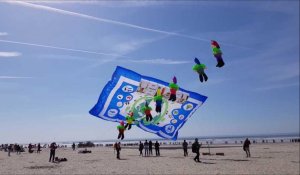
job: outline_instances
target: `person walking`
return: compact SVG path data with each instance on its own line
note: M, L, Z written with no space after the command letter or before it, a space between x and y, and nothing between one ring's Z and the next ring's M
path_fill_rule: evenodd
M57 147L56 143L54 142L50 144L50 156L49 161L50 163L52 158L52 162L54 162L55 156L55 151Z
M183 144L182 144L184 152L184 155L185 157L188 156L188 150L187 152L188 148L188 142L187 144L186 140L184 140Z
M119 141L116 145L117 157L117 159L120 159L121 143Z
M200 162L200 157L199 159L200 153L200 148L202 144L199 144L198 139L196 138L194 143L192 145L192 152L195 153L196 153L196 155L194 159L194 161L199 162Z
M147 140L146 140L144 144L145 154L145 156L149 156L149 144Z
M142 142L140 140L139 146L140 156L143 156L143 152L144 146Z
M243 149L246 153L247 157L251 157L250 152L250 145L251 143L247 137L246 140L245 140L243 145Z
M160 156L160 149L159 151L160 147L159 149L160 145L157 140L156 143L154 145L156 153L156 156Z

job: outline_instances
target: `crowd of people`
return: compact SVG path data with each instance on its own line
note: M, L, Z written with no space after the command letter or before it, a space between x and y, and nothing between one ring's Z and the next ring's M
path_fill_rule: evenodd
M140 156L145 157L152 156L153 154L152 150L155 149L155 156L160 156L160 144L157 140L154 144L151 140L145 140L145 142L140 141L138 145L139 155ZM14 144L4 144L0 145L0 151L5 150L3 151L8 152L9 157L11 152L15 152L18 154L25 151L24 147L22 145ZM193 142L191 146L192 152L196 154L194 158L195 163L196 162L201 162L200 159L200 149L203 143L199 143L197 137L194 142ZM54 156L56 155L55 154L56 149L60 146L54 142L47 146L50 150L50 153L49 162L55 162L58 158ZM249 139L247 138L244 142L243 146L243 150L246 152L246 156L250 158L250 145L251 143ZM31 142L28 146L28 151L29 153L33 153L35 148L37 153L41 153L41 147L40 143L37 145L32 145ZM119 142L114 142L116 143L112 146L114 147L114 153L116 150L117 154L115 158L120 159L121 143ZM183 152L184 157L187 157L189 153L188 152L188 144L185 139L182 144ZM72 150L74 151L76 146L74 142L72 145ZM68 159L64 158L61 160L65 161ZM45 144L44 147L45 149Z
M160 156L160 144L158 142L157 140L154 144L153 144L151 140L148 142L146 139L144 143L143 144L140 140L139 147L140 156L144 156L146 157L151 155L152 156L153 154L152 149L153 151L153 146L155 150L155 155L158 156ZM143 151L144 149L144 153L143 155Z
M20 153L25 151L22 145L16 144L3 144L0 146L0 150L2 150L6 152L8 152L8 155L9 157L11 152L16 152L16 154L22 154Z
M139 155L139 156L146 157L151 156L153 155L152 150L154 146L155 152L155 156L160 156L160 145L157 140L153 145L153 143L150 139L149 143L148 140L145 140L145 142L140 141L138 145ZM194 142L193 142L191 146L192 152L196 154L194 158L194 161L197 162L201 162L200 159L200 148L202 147L202 143L199 143L198 139L196 138ZM243 148L243 149L246 153L246 157L250 157L250 145L251 143L249 139L248 138L244 141ZM120 159L121 144L120 142L116 142L113 146L115 151L117 151L117 159ZM184 153L184 157L187 157L188 155L188 141L187 143L185 139L182 144L183 151Z

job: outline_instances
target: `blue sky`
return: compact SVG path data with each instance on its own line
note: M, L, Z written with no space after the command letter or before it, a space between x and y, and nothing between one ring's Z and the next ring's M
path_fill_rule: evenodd
M86 2L82 1L65 2L31 1L0 1L0 134L1 142L37 142L105 139L113 139L117 137L116 124L91 116L88 112L96 102L101 91L118 65L131 69L141 74L169 81L175 74L181 87L208 96L208 100L189 120L179 132L179 137L188 136L236 135L251 134L263 134L299 132L299 1L256 1L252 2L224 1L179 1L175 2L163 1L127 1L123 2L95 1ZM210 39L219 40L226 65L220 69L215 67L216 61L211 52ZM198 57L208 68L206 72L209 78L208 82L200 84L197 74L192 71L194 57ZM126 132L126 138L152 138L157 137L134 126L130 131Z

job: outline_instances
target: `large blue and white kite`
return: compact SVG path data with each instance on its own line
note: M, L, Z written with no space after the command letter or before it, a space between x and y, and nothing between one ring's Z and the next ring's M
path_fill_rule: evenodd
M159 136L164 138L176 140L179 130L192 115L205 101L207 97L194 92L187 91L181 88L176 92L176 101L169 101L170 94L169 83L153 78L141 75L135 72L118 66L115 71L111 79L103 89L96 105L90 110L90 114L105 120L117 122L124 121L126 124L126 117L129 112L132 112L135 120L132 124L146 131L157 134ZM162 99L161 108L161 112L156 112L155 108L157 103L154 98L157 94L157 92L161 93ZM151 113L154 119L148 122L143 111L146 103L151 109L152 107Z

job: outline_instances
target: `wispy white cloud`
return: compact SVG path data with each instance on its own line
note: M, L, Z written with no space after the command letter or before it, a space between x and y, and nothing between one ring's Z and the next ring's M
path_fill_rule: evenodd
M293 81L293 78L299 77L299 53L297 53L297 49L299 52L299 43L295 42L296 38L292 35L287 37L275 38L266 45L264 47L264 51L256 52L251 55L243 57L240 57L237 59L233 57L231 59L234 61L228 62L227 66L232 66L233 69L244 72L243 79L247 76L251 79L251 77L256 76L255 79L264 82L274 83L281 84L285 84L290 81ZM282 33L291 33L289 28L282 29ZM292 45L289 43L295 43Z
M22 2L32 3L36 3L43 4L43 3L50 4L92 4L104 6L109 7L125 7L140 6L159 5L163 4L165 2L161 1L108 1L90 0L22 0Z
M80 3L84 4L97 3L101 1L95 0L22 0L22 2L33 3L51 3L55 4L58 3Z
M47 45L31 43L15 41L7 40L1 40L0 38L0 42L10 43L17 44L25 45L29 46L33 46L47 48L62 50L69 51L85 53L101 55L110 56L121 57L128 58L128 57L116 54L107 53L91 51L79 49L75 49L62 47Z
M9 34L5 32L0 32L0 36L5 36Z
M290 64L280 65L280 68L278 65L274 66L271 68L269 69L273 70L272 74L269 79L269 81L283 81L285 80L294 78L299 77L299 64L296 64L292 63Z
M26 77L12 76L0 76L0 79L30 79L34 77Z
M25 45L30 46L41 47L54 49L70 51L77 52L93 54L109 56L116 57L128 58L134 60L135 58L122 55L109 53L97 52L85 50L79 49L75 49L62 47L47 45L39 44L23 42L7 40L0 40L0 42L10 43L17 44ZM120 47L116 46L118 47L114 48L120 52L130 52L134 50L136 50L136 48L141 47L142 43L135 42L134 44L132 43L126 43L120 44ZM147 43L144 40L143 43ZM151 39L152 42L156 40L152 40ZM146 41L149 42L151 41L149 39L149 41ZM4 53L3 51L3 55L5 55ZM158 60L160 60L159 58Z
M138 59L134 60L128 59L126 60L118 60L119 63L119 61L126 62L138 63L151 64L189 64L193 62L185 61L176 60L168 59L148 59L140 60Z
M299 82L294 82L296 83L281 84L277 84L269 85L264 87L260 87L253 89L256 91L262 91L276 89L289 88L287 87L299 86Z
M96 62L84 68L80 71L80 73L96 68L101 65L105 64L109 62L122 62L129 63L150 64L162 64L166 65L177 64L185 64L190 62L170 59L165 59L157 58L151 59L139 58L135 57L135 58L127 56L125 59L117 59L117 57L112 57L109 59L104 59L98 60L100 59L95 60ZM167 36L149 39L143 39L133 40L127 41L123 43L115 44L114 45L112 49L113 52L121 53L125 55L135 51L140 48L146 45L147 44L163 39L169 36L168 34Z
M41 47L55 49L70 51L77 52L93 54L100 55L110 56L113 58L109 59L105 59L101 60L97 59L88 59L76 57L69 57L63 58L62 56L62 59L69 59L86 60L90 60L101 61L98 63L101 64L115 61L130 62L139 63L160 64L181 64L192 63L190 62L177 60L169 59L156 59L158 58L152 59L147 59L135 58L118 54L106 53L90 51L86 50L76 49L61 47L46 45L31 43L15 41L7 40L0 40L0 42L4 42L9 43L18 44L30 46ZM151 39L147 40L143 40L140 42L136 42L124 43L120 44L120 48L119 46L114 49L118 50L120 52L125 52L123 53L131 52L142 46L146 43L157 41L157 39ZM1 53L3 53L2 55L5 56L18 56L21 54L16 52L0 52L1 57ZM117 60L115 59L119 57L126 58L126 60ZM94 63L92 67L96 67ZM50 57L53 58L55 57Z
M181 37L197 40L201 41L210 42L210 39L202 38L197 37L183 34L161 30L141 26L124 22L113 20L97 17L92 16L80 13L64 10L47 6L43 5L34 4L22 1L7 1L10 3L21 5L27 7L35 8L58 13L66 15L74 16L97 21L117 25L133 28L157 33L164 34Z
M35 59L48 59L53 60L51 59L56 60L70 60L74 61L72 60L85 61L95 61L100 59L95 58L80 56L74 56L63 54L41 54L34 58Z
M163 36L143 39L143 38L134 39L130 37L131 38L125 38L125 42L121 42L119 41L119 37L116 38L117 42L110 47L111 51L114 53L120 53L123 55L133 52L143 47L148 44L156 42L167 38L171 36L169 35L165 35ZM108 41L104 41L107 43L112 41L112 37L107 38Z
M18 52L1 52L0 50L0 57L15 57L23 55L22 54Z

